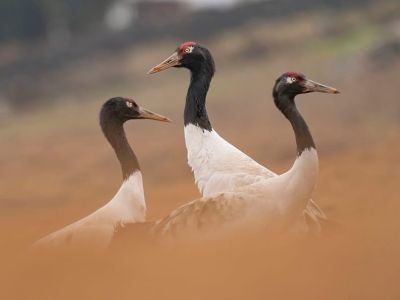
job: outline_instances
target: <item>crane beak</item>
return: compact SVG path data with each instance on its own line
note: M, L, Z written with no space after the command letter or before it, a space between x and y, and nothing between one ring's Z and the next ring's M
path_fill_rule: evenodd
M149 119L164 122L171 122L171 120L162 115L158 114L146 109L140 107L138 113L139 111L139 118L144 119Z
M180 54L179 56L178 52L174 52L174 53L162 62L151 69L146 73L148 74L152 74L160 72L169 68L181 65L180 61L181 59Z
M307 79L305 80L304 86L305 88L304 93L315 92L329 93L334 94L338 94L340 93L336 88L330 87L314 81Z

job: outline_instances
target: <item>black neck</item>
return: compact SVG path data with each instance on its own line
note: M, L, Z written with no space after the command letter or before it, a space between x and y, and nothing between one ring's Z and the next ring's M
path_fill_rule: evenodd
M293 128L295 135L297 147L297 153L299 157L303 151L307 149L314 148L315 150L315 145L312 136L306 123L297 108L294 101L294 95L288 95L284 94L282 95L278 94L274 96L275 103L277 107L285 116L290 122Z
M132 174L136 171L140 171L140 167L137 158L129 144L127 140L123 126L123 122L117 119L110 119L105 122L102 121L101 124L102 129L105 136L113 148L116 154L121 166L123 178L125 180Z
M191 80L186 99L186 102L184 114L184 122L185 126L191 124L198 126L203 129L210 131L213 130L207 114L206 107L206 98L210 85L213 75L213 71L206 68L202 68L199 70L191 70Z

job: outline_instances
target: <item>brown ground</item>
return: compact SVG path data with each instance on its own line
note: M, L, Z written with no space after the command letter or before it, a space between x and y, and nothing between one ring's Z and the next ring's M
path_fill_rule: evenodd
M175 122L169 125L151 122L130 122L126 127L131 143L139 157L144 174L149 220L160 218L177 206L199 196L186 163L181 117L187 79L183 71L170 71L147 79L146 84L105 87L96 91L65 95L63 101L53 107L3 120L0 130L1 151L0 160L0 266L0 299L400 299L399 279L400 275L400 199L399 194L400 172L400 109L396 84L400 69L398 64L376 71L370 71L357 51L345 54L316 48L301 48L278 55L238 61L235 65L221 63L209 97L209 112L214 125L222 136L262 163L279 172L289 167L294 157L294 142L290 127L273 106L269 95L274 78L285 70L301 70L313 79L338 87L342 95L307 95L299 97L298 103L313 132L320 154L320 178L314 197L333 221L321 239L309 238L294 240L273 236L240 234L236 237L213 242L162 248L142 244L138 240L126 239L107 254L79 253L62 253L54 255L33 255L26 251L29 244L41 236L86 215L110 199L120 184L119 168L97 125L98 110L104 100L117 94L131 96L144 106L171 117ZM144 71L170 52L165 46L166 52L150 53L136 68ZM216 61L224 61L224 47L215 45ZM71 102L70 98L98 99L86 102Z
M52 210L33 208L1 219L1 233L3 237L1 282L7 299L161 299L372 299L398 299L400 292L397 284L400 273L398 254L400 249L398 212L400 208L397 194L400 172L399 166L394 167L400 145L398 136L370 147L362 147L322 157L320 183L315 197L331 218L336 218L340 224L328 229L326 235L320 239L285 240L275 237L239 235L235 238L211 243L162 248L143 245L134 240L127 240L105 255L95 255L88 253L63 254L43 257L27 254L18 247L39 231L44 232L57 227L84 214L87 210L77 204L60 207L56 205ZM195 193L192 185L178 184L167 187L147 186L150 214L170 209Z

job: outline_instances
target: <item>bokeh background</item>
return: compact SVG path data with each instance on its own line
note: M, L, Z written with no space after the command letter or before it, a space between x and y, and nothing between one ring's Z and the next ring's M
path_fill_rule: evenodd
M58 0L0 0L0 298L5 299L400 299L400 217L400 130L400 2L396 0L308 0L232 1ZM183 110L189 75L186 70L169 70L153 76L146 75L147 70L168 56L182 41L193 40L206 45L213 53L218 68L208 98L208 111L215 129L229 141L272 170L283 172L290 166L295 156L295 145L291 127L272 104L271 91L275 78L285 71L296 70L305 73L309 78L339 88L341 95L299 95L297 102L313 133L320 155L320 177L314 198L332 220L322 237L291 240L275 236L239 234L219 241L163 248L145 245L131 237L127 237L105 255L88 252L33 255L25 250L36 239L86 215L111 199L121 181L119 166L98 125L98 113L102 103L112 96L132 96L140 105L173 118L173 124L163 124L149 121L131 122L126 125L127 134L142 166L149 220L160 218L178 206L199 196L187 165L183 134Z

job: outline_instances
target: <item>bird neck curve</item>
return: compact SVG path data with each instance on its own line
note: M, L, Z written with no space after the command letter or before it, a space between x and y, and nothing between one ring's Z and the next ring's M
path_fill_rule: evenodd
M140 167L137 158L128 141L123 127L123 122L117 119L110 119L108 120L101 120L101 126L104 134L114 150L119 161L121 168L123 180L127 180L135 171L140 171Z
M294 95L280 94L274 94L274 101L276 106L289 121L291 124L295 134L297 149L297 155L299 158L305 150L316 149L311 133L304 119L298 110L295 103L294 99Z
M204 130L211 131L212 127L210 122L208 116L206 108L206 99L207 95L213 75L213 70L206 67L202 67L196 70L191 70L191 78L189 88L187 94L184 115L184 125L186 126L192 124L201 128Z

